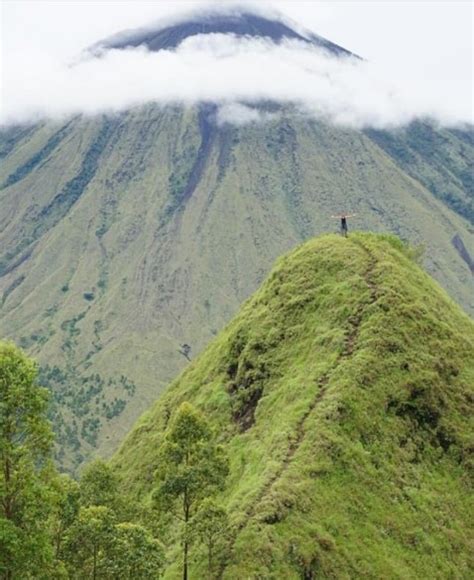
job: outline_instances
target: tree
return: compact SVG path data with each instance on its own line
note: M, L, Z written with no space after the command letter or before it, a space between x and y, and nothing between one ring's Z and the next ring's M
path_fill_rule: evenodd
M80 489L81 505L85 507L94 505L97 506L105 506L113 509L116 507L118 494L118 483L115 475L110 467L103 460L97 460L92 462L85 467L80 480Z
M81 580L88 578L97 579L129 580L134 579L152 580L160 576L164 563L164 551L161 543L154 539L148 530L142 526L130 522L116 524L113 512L105 506L91 506L81 508L77 519L69 529L67 533L64 551L70 578Z
M52 431L46 416L48 398L46 390L35 385L37 365L12 343L0 342L0 574L3 579L30 577L44 578L52 563L52 549L46 523L52 500L52 495L49 483L50 470L50 454L52 443Z
M79 504L80 494L78 483L66 475L60 475L53 480L52 485L54 492L54 496L53 509L50 517L51 521L51 534L55 557L58 561L62 555L62 546L65 534L76 519L79 511L80 503Z
M69 571L71 577L80 579L89 578L96 579L104 576L106 568L107 552L113 539L114 531L114 517L112 511L104 506L81 507L78 517L68 531L65 544L65 554Z
M139 518L140 506L133 498L124 496L119 490L118 479L110 466L102 460L95 460L86 466L83 471L80 481L80 500L81 506L86 507L94 505L109 507L114 513L118 521L131 521Z
M140 525L129 523L121 523L115 526L113 536L108 549L105 565L107 577L117 580L130 580L136 578L142 580L154 580L160 576L164 563L164 550L159 541L153 538L148 530Z
M206 547L208 563L208 575L210 579L214 577L215 562L218 555L223 553L227 544L229 529L229 525L227 513L224 509L215 503L212 499L208 498L202 502L200 509L191 521L191 537L195 538Z
M164 509L169 510L182 522L183 572L183 580L187 580L188 574L189 530L187 526L203 499L210 496L223 487L228 471L228 462L221 446L215 443L212 431L204 417L188 403L183 403L178 409L159 451L158 472L159 484L154 494L154 498L158 505Z

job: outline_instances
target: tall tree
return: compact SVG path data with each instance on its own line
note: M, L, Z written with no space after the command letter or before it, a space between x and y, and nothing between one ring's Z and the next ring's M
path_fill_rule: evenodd
M3 579L34 577L39 578L45 577L52 562L53 552L46 523L52 500L52 495L48 480L50 469L49 461L52 442L52 430L46 418L47 402L47 391L35 384L37 368L34 362L12 343L0 342L0 574Z
M105 576L106 572L107 551L113 540L114 530L114 516L111 510L104 506L92 506L80 509L78 517L69 529L65 544L65 554L70 577L79 579L90 578L94 580Z
M183 403L178 409L159 451L158 477L160 481L154 495L156 502L163 508L169 510L182 522L183 580L188 580L189 540L189 522L204 498L211 496L223 487L228 473L228 461L221 446L216 444L212 431L204 416L188 403Z
M100 506L105 506L113 509L116 507L118 494L118 485L116 477L111 468L103 460L96 460L87 465L83 471L80 482L80 489L81 505L85 507L93 505Z
M68 476L63 474L53 479L52 484L54 492L54 497L53 508L50 515L51 527L51 534L54 551L54 555L57 561L62 558L62 548L65 535L70 527L76 519L79 511L80 503L80 493L78 483Z
M202 502L199 510L193 518L191 524L191 537L196 539L205 546L207 552L208 566L208 578L210 579L215 577L216 560L223 557L229 538L229 524L227 512L212 499L208 498Z
M107 577L116 580L130 580L134 579L147 580L155 580L160 576L164 565L164 550L160 542L152 537L151 533L143 526L127 522L118 524L114 527L113 536L109 545L105 564Z

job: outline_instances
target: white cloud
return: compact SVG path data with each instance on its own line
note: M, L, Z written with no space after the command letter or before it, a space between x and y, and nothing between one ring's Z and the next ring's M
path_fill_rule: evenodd
M216 118L218 125L230 124L240 126L256 122L261 122L268 121L276 117L276 115L272 113L262 111L254 107L251 107L245 104L233 102L229 102L220 106L217 111Z
M336 58L304 43L289 41L278 46L264 39L245 39L216 34L190 37L174 51L149 52L145 49L111 50L100 57L81 61L69 67L52 51L31 50L31 46L18 47L13 58L4 59L3 84L0 122L6 123L27 121L41 117L53 117L118 111L148 102L193 104L204 101L216 102L220 107L217 117L218 122L246 123L268 118L253 106L259 101L273 100L286 104L295 104L306 113L348 126L389 126L405 123L418 116L431 116L442 123L451 124L473 121L469 99L460 101L446 98L445 92L437 90L426 79L400 74L400 69L394 71L366 61Z

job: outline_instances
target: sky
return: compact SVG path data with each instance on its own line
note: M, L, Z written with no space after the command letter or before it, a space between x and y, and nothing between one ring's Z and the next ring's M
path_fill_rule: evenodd
M157 56L134 52L111 55L101 63L89 63L70 68L84 49L99 40L124 29L140 27L187 10L224 2L177 1L173 2L3 0L1 15L1 74L0 123L24 121L36 117L119 110L146 100L191 102L195 99L214 98L223 104L220 119L241 122L257 120L258 114L244 108L251 99L274 97L285 102L297 102L305 110L347 125L390 125L403 123L418 115L428 114L446 124L472 121L473 5L468 1L438 1L300 2L257 2L259 9L268 6L326 38L362 56L367 62L358 66L338 63L297 46L271 47L254 41L239 43L223 37L212 43L188 42L173 54ZM163 78L167 79L167 89L163 89Z

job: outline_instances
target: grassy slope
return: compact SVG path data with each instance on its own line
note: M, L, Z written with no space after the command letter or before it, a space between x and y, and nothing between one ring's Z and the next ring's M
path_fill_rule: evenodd
M343 208L358 212L357 227L374 231L391 231L426 247L425 266L468 311L474 312L471 272L450 243L455 234L459 234L469 252L474 253L471 224L438 201L424 185L410 177L369 136L288 115L266 124L236 128L207 125L195 109L186 111L149 107L109 119L76 119L65 125L42 124L34 131L4 134L0 149L3 159L0 195L0 334L16 339L45 365L44 381L54 388L57 404L55 421L63 445L61 463L71 468L96 450L108 455L137 418L188 361L180 352L182 343L190 344L193 358L225 324L260 283L276 257L309 237L339 227L329 216ZM450 150L456 166L465 162L454 144Z
M223 498L234 526L232 558L223 570L224 578L468 578L473 555L470 549L472 501L469 492L471 461L468 450L473 426L468 420L474 382L474 324L416 264L396 238L356 233L346 240L333 235L314 239L279 260L266 282L200 357L192 363L136 425L112 461L126 492L146 499L152 486L157 450L169 416L184 399L193 402L209 416L231 456L231 472ZM180 577L171 530L167 578ZM243 432L241 426L250 415L252 393L260 393L253 426ZM190 577L203 577L202 558L197 558Z

